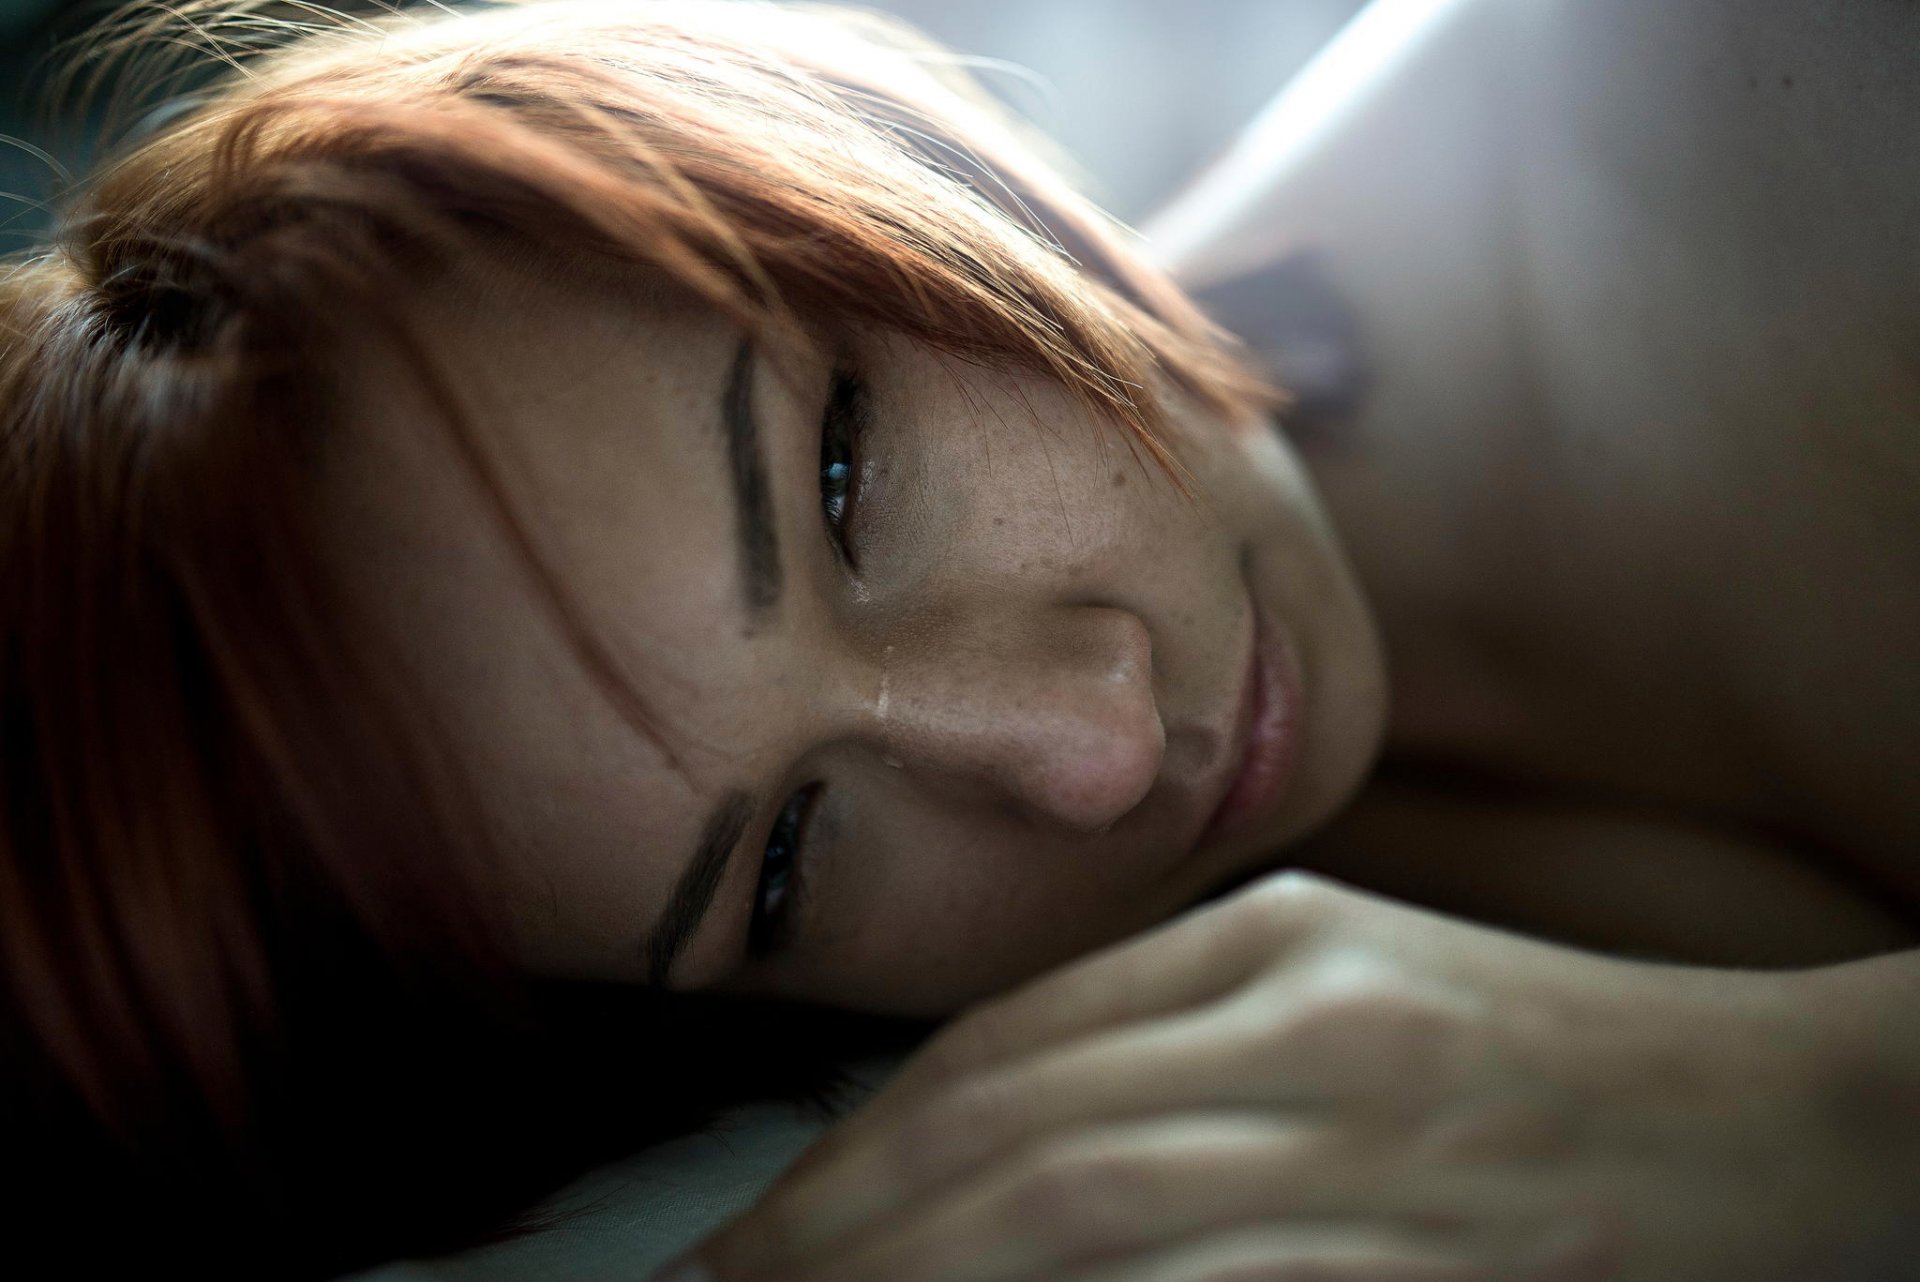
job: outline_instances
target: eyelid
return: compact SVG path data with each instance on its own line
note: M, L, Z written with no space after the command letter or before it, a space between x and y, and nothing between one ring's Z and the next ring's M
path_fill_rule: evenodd
M819 839L816 830L825 784L817 780L785 794L758 848L760 857L750 884L746 914L745 955L750 962L775 957L792 945L809 903L811 869ZM763 887L768 883L766 852L779 837L784 822L797 803L799 812L793 823L784 905L777 919L763 927L760 911Z
M844 353L833 364L820 423L820 440L823 450L836 426L845 432L847 443L847 467L845 508L837 526L823 513L822 517L836 552L850 567L859 568L857 532L862 525L867 454L864 448L870 437L872 422L871 391L856 364Z
M791 939L804 941L818 929L818 921L825 902L819 896L825 885L823 878L832 867L835 854L839 847L847 809L853 798L845 787L830 786L823 777L815 785L816 791L802 825L802 878L800 895L795 899L789 922Z

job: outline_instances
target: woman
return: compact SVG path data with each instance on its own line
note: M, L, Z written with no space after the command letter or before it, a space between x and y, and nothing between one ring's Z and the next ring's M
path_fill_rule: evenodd
M204 1244L225 1195L262 1218L233 1259L287 1269L295 1233L332 1237L314 1270L418 1246L392 1196L486 1150L459 1123L538 1113L592 1057L533 1054L522 974L703 999L716 1012L748 997L931 1019L990 995L698 1258L712 1277L1197 1279L1242 1276L1886 1277L1912 1236L1914 1036L1886 1032L1916 982L1898 858L1913 822L1891 794L1850 812L1748 766L1746 724L1671 706L1676 773L1638 737L1553 737L1552 674L1601 672L1622 654L1568 646L1562 579L1528 594L1530 563L1370 545L1357 579L1305 474L1262 416L1279 401L1225 337L925 47L894 27L797 9L552 2L298 40L123 154L87 191L55 252L25 261L6 286L6 850L11 1113L36 1158L101 1163L154 1230ZM723 1061L682 1014L619 1079L664 1114ZM1700 933L1658 874L1676 866L1780 914L1764 928ZM1257 874L1302 863L1538 933L1662 960L1602 956L1441 917L1312 877ZM1555 912L1550 895L1591 895L1593 864L1639 858L1652 873L1614 915ZM1482 766L1479 793L1397 771L1360 793L1385 739L1417 758ZM1509 864L1493 879L1452 862L1512 834L1515 818L1553 872ZM1883 873L1884 895L1851 895L1799 852L1831 845ZM1514 522L1552 499L1513 453L1494 509ZM1467 504L1413 453L1387 454L1381 483L1433 476L1432 503ZM1410 586L1379 567L1392 550L1454 574ZM1381 407L1408 393L1391 348L1377 352ZM340 1179L344 1154L372 1149L374 1194ZM1870 665L1858 688L1897 698L1902 671ZM1858 742L1911 748L1896 717ZM1517 523L1478 537L1512 553Z

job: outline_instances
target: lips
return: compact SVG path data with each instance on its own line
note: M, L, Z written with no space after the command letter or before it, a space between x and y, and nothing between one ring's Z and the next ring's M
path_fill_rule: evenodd
M1254 636L1235 726L1237 748L1218 802L1196 843L1195 850L1241 835L1269 816L1285 794L1299 755L1302 696L1299 668L1283 633L1266 618L1257 601L1252 601Z

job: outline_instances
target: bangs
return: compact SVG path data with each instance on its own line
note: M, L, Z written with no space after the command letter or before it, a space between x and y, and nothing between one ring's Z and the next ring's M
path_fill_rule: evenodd
M80 214L103 279L153 254L156 236L241 252L246 241L300 223L332 226L330 254L371 233L381 262L357 263L360 273L389 278L396 248L407 261L459 261L477 231L509 252L596 256L655 267L753 333L819 316L892 328L944 353L1050 376L1176 476L1183 474L1167 444L1166 383L1215 416L1237 419L1282 407L1286 396L1244 362L1238 341L1207 318L1138 251L1136 236L1075 191L1067 158L984 90L956 57L902 22L874 12L753 0L532 0L355 22L306 5L214 2L133 8L92 51L98 68L124 63L126 87L110 116L154 118L154 102L179 86L182 44L215 52L234 66L228 83L174 114L104 169Z

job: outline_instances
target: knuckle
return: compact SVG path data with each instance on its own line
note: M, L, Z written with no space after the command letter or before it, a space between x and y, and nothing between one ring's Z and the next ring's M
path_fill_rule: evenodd
M1004 1138L1016 1133L1024 1116L1022 1093L1004 1074L976 1073L955 1078L936 1093L927 1104L904 1121L891 1138L889 1160L892 1169L913 1187L919 1187L998 1145Z
M1317 893L1309 875L1290 870L1260 878L1222 902L1215 925L1234 942L1265 953L1299 936L1314 920L1312 904Z
M1268 874L1256 880L1250 887L1251 893L1272 904L1294 911L1323 904L1330 896L1336 885L1331 880L1311 871L1300 868L1286 868Z
M1470 1022L1444 1002L1389 978L1383 976L1310 984L1284 1015L1254 1021L1245 1051L1269 1065L1280 1063L1311 1073L1315 1079L1347 1092L1369 1092L1378 1087L1400 1090L1413 1081L1438 1088L1458 1080L1474 1053Z
M1020 1230L1055 1250L1080 1255L1127 1244L1151 1208L1151 1179L1137 1160L1119 1154L1075 1146L1059 1146L1039 1157L1013 1187L1009 1210Z
M1336 883L1317 874L1299 868L1289 868L1263 876L1251 884L1236 897L1246 913L1270 931L1282 932L1287 937L1297 935L1325 922L1336 910L1340 889Z
M1383 986L1368 986L1310 998L1293 1020L1295 1037L1390 1060L1429 1059L1434 1051L1446 1048L1456 1036L1456 1018L1416 994Z
M1268 966L1296 948L1321 942L1344 911L1350 892L1334 881L1297 868L1267 874L1199 910L1184 929L1200 932L1216 965L1235 971Z

